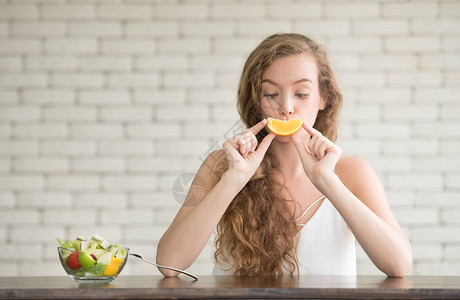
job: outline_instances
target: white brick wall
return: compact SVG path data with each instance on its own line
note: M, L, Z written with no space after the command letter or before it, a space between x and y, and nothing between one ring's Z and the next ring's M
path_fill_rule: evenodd
M157 242L180 207L171 192L173 182L180 174L196 171L206 152L221 143L238 118L235 107L236 87L245 58L264 37L274 32L293 31L312 36L326 46L345 98L339 142L346 154L364 157L373 165L381 179L396 217L411 240L414 251L414 266L410 274L431 275L460 275L460 222L460 105L460 4L456 1L445 0L297 1L200 0L178 1L107 1L40 1L1 1L0 8L0 243L0 276L65 275L55 255L56 238L73 238L80 234L88 236L98 232L109 240L125 245L153 259ZM190 271L208 275L212 268L212 245L211 241ZM358 270L360 274L380 274L363 252L358 247ZM134 260L124 272L131 275L159 274L157 270ZM31 245L38 250L30 255L25 245Z

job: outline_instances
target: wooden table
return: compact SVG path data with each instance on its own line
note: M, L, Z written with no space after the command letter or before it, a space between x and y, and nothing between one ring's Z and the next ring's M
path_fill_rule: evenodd
M257 298L261 299L276 298L301 298L332 299L336 298L397 299L460 299L460 277L455 276L445 277L410 276L403 278L388 278L384 276L330 276L268 277L201 276L197 282L187 277L165 278L158 276L120 276L111 283L103 285L77 285L70 277L0 277L0 299L104 299L179 298L235 298L244 299Z

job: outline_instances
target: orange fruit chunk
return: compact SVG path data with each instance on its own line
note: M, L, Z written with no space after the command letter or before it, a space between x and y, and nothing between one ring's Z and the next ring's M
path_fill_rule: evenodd
M109 264L111 265L106 265L106 267L103 272L103 275L108 276L112 276L116 275L119 269L119 264Z
M302 124L303 122L301 118L297 118L286 121L281 120L272 118L267 118L267 125L270 130L271 131L277 135L284 136L285 136L291 135L297 132L302 128Z
M111 264L119 264L123 263L124 260L120 258L112 257L111 260Z
M112 255L111 260L111 261L109 265L106 265L106 267L103 272L103 275L108 276L113 276L117 274L121 263L125 262L124 261L123 259L114 257Z

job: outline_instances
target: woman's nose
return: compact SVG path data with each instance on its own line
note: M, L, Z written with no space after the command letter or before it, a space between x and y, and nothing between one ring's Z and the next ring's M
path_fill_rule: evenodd
M285 100L281 102L279 107L280 111L280 113L283 117L287 117L293 114L294 113L293 104L292 106L292 101L289 99L283 99Z

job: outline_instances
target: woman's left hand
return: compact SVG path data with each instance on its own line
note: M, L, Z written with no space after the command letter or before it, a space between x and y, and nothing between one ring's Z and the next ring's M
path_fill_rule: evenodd
M311 138L306 147L302 139L301 134L297 133L291 136L297 151L301 159L304 170L310 179L314 184L320 181L323 177L335 174L334 173L335 167L342 153L340 148L327 138L323 136L320 132L304 123L303 123L302 127L310 134Z

